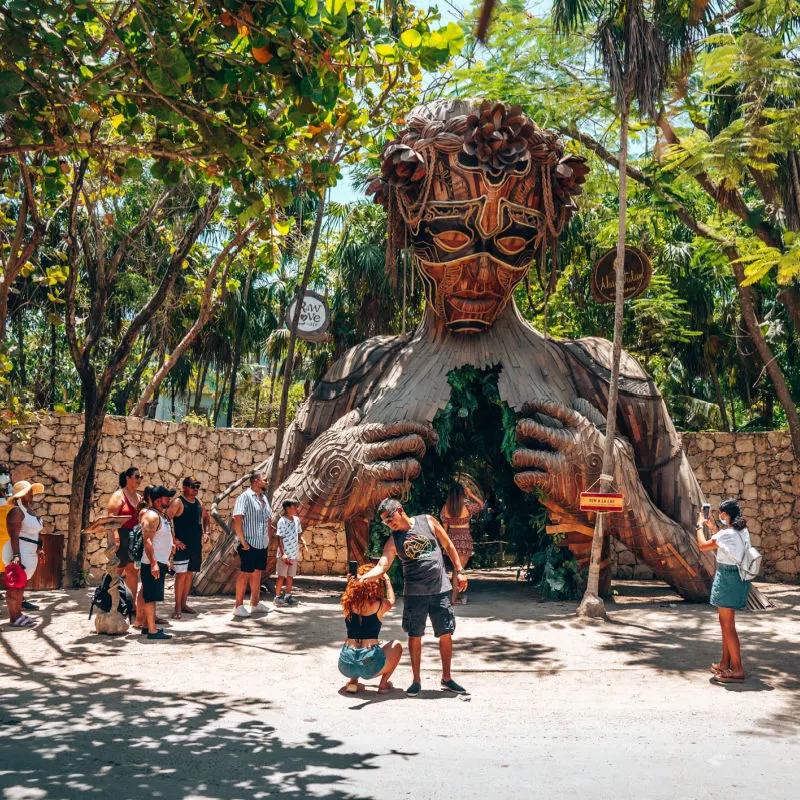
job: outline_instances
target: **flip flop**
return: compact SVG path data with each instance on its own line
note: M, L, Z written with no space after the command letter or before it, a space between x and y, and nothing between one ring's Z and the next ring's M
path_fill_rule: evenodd
M721 683L744 683L744 676L735 676L729 675L725 673L717 673L711 680Z
M30 628L36 626L36 621L28 615L23 613L18 616L15 620L10 623L11 627L22 628Z
M710 671L714 674L725 672L729 668L722 668L719 663L712 663L710 666Z
M345 692L349 694L356 694L359 690L359 684L348 683L345 687Z

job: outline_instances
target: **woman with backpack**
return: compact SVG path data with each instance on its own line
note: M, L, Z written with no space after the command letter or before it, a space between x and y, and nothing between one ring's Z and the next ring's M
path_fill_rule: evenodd
M750 548L750 536L738 503L734 498L721 501L719 508L720 530L712 518L706 519L701 512L696 526L698 546L701 551L716 550L717 568L710 596L710 603L717 607L722 635L722 657L720 662L711 665L714 680L721 683L738 683L744 681L744 673L741 659L740 644L735 624L735 611L745 609L752 581L741 579L739 567ZM713 534L707 539L703 528L708 528Z

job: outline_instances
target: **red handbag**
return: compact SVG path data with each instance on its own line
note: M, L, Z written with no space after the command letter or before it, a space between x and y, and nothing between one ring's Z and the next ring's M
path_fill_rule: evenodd
M27 583L27 575L24 568L18 564L12 563L5 566L5 579L6 587L10 589L23 589Z

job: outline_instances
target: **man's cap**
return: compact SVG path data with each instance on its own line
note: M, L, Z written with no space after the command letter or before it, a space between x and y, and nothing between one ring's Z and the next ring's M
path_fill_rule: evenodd
M161 485L156 485L151 488L150 495L152 501L155 501L163 497L172 497L176 494L175 490L171 490Z
M182 486L186 487L198 488L201 486L201 482L194 476L189 476L184 478Z

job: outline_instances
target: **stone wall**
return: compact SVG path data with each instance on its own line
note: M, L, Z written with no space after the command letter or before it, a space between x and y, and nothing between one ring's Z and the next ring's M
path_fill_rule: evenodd
M118 474L131 466L136 466L144 476L143 486L151 483L179 489L183 478L193 474L202 484L201 499L208 509L216 494L268 457L275 445L275 430L241 429L218 429L138 418L109 416L105 421L96 470L93 517L104 515L110 495L118 488ZM0 431L0 460L8 460L15 480L34 480L45 484L45 497L38 507L45 525L44 532L66 535L66 527L72 462L80 445L83 423L81 414L44 417L36 428L18 432ZM89 537L86 546L86 567L96 579L105 562L104 543L99 535ZM209 551L222 531L215 523L207 547ZM230 497L220 505L223 515L231 512L235 497Z
M683 434L684 449L710 502L715 505L726 496L739 498L755 545L764 554L763 577L793 582L800 576L800 465L793 455L788 431L761 433L709 433ZM272 429L217 429L137 418L107 417L97 465L94 504L96 517L104 513L108 498L118 485L118 474L132 464L141 469L146 481L177 488L185 475L193 474L203 483L201 498L208 508L215 495L268 456L274 447L275 435ZM45 417L35 427L23 432L0 431L0 459L10 462L15 480L37 480L45 484L46 496L42 508L45 531L65 534L71 464L80 443L82 423L81 415ZM299 565L300 574L346 574L346 546L343 525L331 523L304 532L311 552ZM648 579L653 574L620 544L615 545L614 572L617 577ZM87 567L96 575L104 564L103 544L97 536L87 542ZM223 514L231 513L234 497L221 504ZM211 549L221 530L213 524Z
M754 544L763 555L762 578L796 583L800 574L800 463L794 456L788 431L772 431L760 433L683 433L683 446L707 499L715 510L721 500L730 497L738 499ZM634 555L620 544L616 543L614 575L621 578L650 578L652 574L645 565L638 563Z

